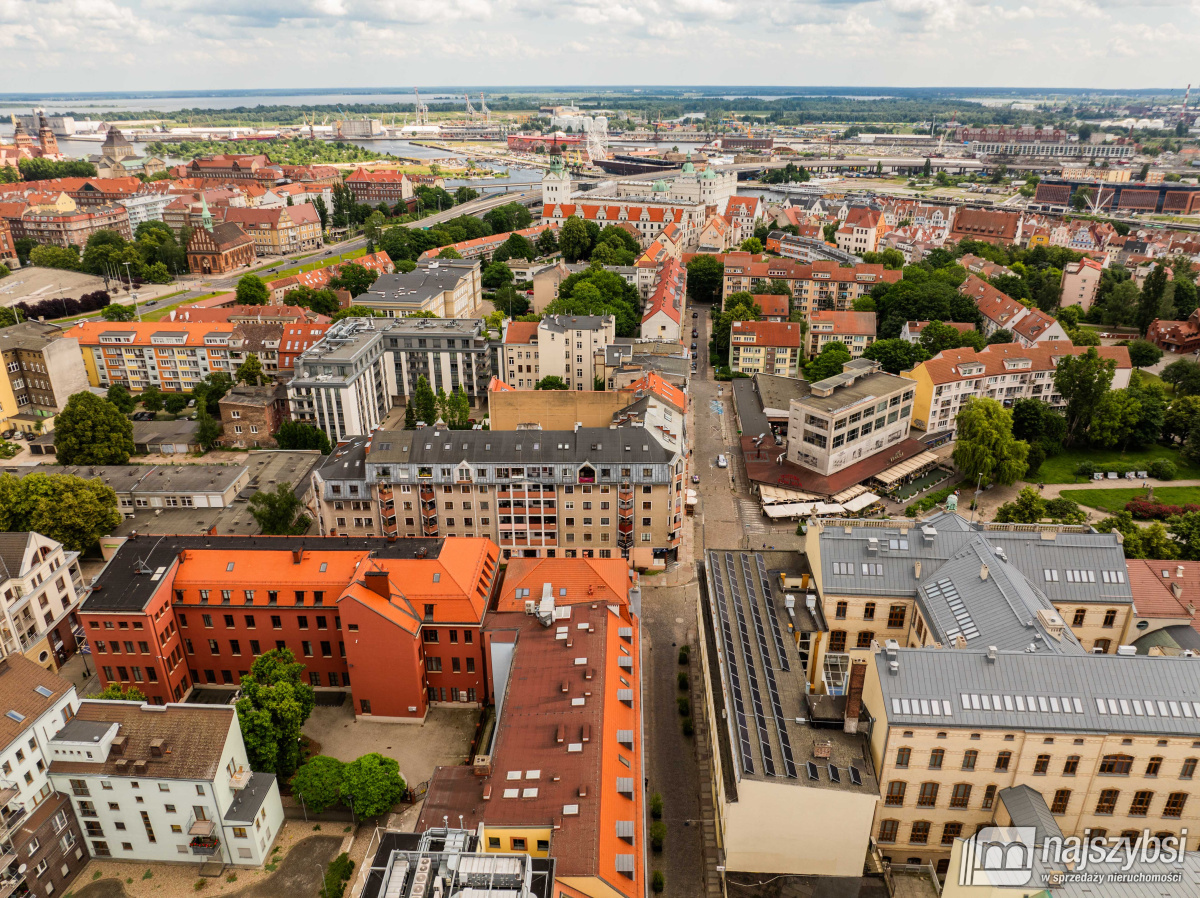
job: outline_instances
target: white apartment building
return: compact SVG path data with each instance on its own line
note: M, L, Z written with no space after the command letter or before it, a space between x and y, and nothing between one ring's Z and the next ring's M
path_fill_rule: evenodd
M536 364L539 378L558 376L571 390L592 390L598 373L595 363L595 357L598 351L602 360L604 348L615 342L615 316L578 316L556 315L543 318L537 328Z
M1029 347L1014 343L990 345L978 352L970 348L946 350L901 375L917 382L917 389L912 424L919 430L956 430L956 415L970 399L980 397L996 399L1009 409L1019 399L1032 398L1044 401L1058 409L1066 405L1054 387L1054 376L1058 362L1063 356L1084 354L1090 347L1078 347L1066 341L1052 341ZM1095 348L1102 358L1115 360L1117 366L1110 389L1122 389L1128 386L1132 369L1127 347L1107 346Z
M128 214L131 229L135 229L140 224L147 221L163 221L163 210L178 197L170 193L149 193L132 195L121 200L120 205L124 207Z
M84 586L78 562L79 553L65 550L62 544L35 532L0 533L0 596L3 602L0 617L0 640L5 655L20 654L53 672L77 649L75 631L79 628L76 612Z
M267 861L284 817L275 775L251 772L235 710L227 706L171 704L157 705L123 701L83 701L74 718L49 741L50 779L59 790L70 795L93 856L148 861L191 861L210 857L232 865L257 866Z

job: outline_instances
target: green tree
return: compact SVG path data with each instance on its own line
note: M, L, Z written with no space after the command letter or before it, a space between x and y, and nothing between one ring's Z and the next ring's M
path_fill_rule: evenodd
M336 322L348 318L362 318L383 317L383 313L364 306L352 305L335 313L331 318L332 322Z
M537 257L537 251L531 241L522 234L514 232L510 234L506 241L497 248L492 256L492 262L506 262L512 259L524 259L530 261Z
M164 408L170 413L174 415L178 415L187 407L188 397L180 393L174 392L165 396L163 400Z
M1190 435L1200 430L1200 396L1183 396L1171 402L1165 412L1162 436L1173 442L1187 440Z
M930 158L926 157L922 169L922 177L926 179L930 178L932 175L932 166Z
M693 257L687 264L687 290L689 298L695 303L715 303L721 297L723 286L724 263L713 255L701 254Z
M740 247L741 251L748 252L755 255L760 255L763 251L763 243L756 237L751 237L742 241Z
M117 683L111 683L94 697L99 700L145 702L147 696L134 686L123 687Z
M1070 445L1086 431L1100 400L1109 389L1116 369L1115 360L1101 358L1094 347L1090 347L1085 354L1065 356L1058 361L1054 377L1055 389L1067 403L1065 413L1067 421L1066 443Z
M344 776L345 765L340 760L327 756L319 755L309 759L297 770L291 781L293 795L302 799L306 810L319 814L338 803L340 799Z
M340 306L338 298L332 290L325 288L316 289L303 285L287 292L284 301L289 305L307 308L318 314L331 316L338 312Z
M932 321L921 330L920 343L931 357L944 350L958 348L961 344L961 333L957 328L939 321Z
M1163 351L1154 344L1146 340L1137 340L1129 342L1128 349L1131 362L1134 367L1143 368L1156 364L1163 357Z
M131 321L136 318L136 313L132 306L128 306L114 303L110 303L101 310L101 316L104 320L112 322L122 322Z
M272 649L255 659L248 674L241 678L242 696L237 703L236 708L248 757L252 770L274 774L283 779L289 778L299 766L301 729L316 704L313 688L301 679L305 669L289 649Z
M1004 523L1024 523L1028 524L1037 523L1047 516L1046 502L1035 487L1025 487L1012 502L1002 504L997 510L994 521Z
M1165 382L1174 386L1177 395L1200 395L1200 364L1187 359L1179 359L1166 366L1160 374L1161 379Z
M559 246L558 239L553 228L547 227L539 233L535 244L538 254L542 256L547 256L558 252Z
M273 491L260 490L250 498L249 508L264 535L301 535L307 530L310 523L309 517L301 514L304 504L297 496L288 481L280 481Z
M138 396L145 410L154 413L161 411L164 406L163 396L160 389L154 385L150 385L143 390Z
M865 294L854 299L851 307L853 311L864 312L877 312L876 300L870 294Z
M415 407L418 420L428 425L434 424L437 418L436 407L436 397L425 375L419 375L417 383L411 403Z
M329 212L323 198L318 196L313 198L312 203L319 216L322 230L323 231L328 229Z
M219 400L233 387L233 381L227 373L221 372L213 372L197 383L192 390L192 397L196 402L198 408L206 408L210 416L219 416Z
M805 370L805 379L812 383L817 382L841 373L845 363L850 361L852 357L849 351L842 342L830 341L823 346L820 353L813 359L807 363Z
M136 408L136 401L125 386L119 383L114 383L108 389L106 393L106 399L124 414L131 414Z
M840 226L837 222L833 223L825 224L822 229L824 241L829 244L836 244L836 235Z
M77 247L73 246L65 248L53 245L36 245L29 253L29 261L33 266L70 270L79 270L81 266Z
M591 251L591 241L582 218L572 215L561 226L558 239L559 244L564 260L569 263L577 262L588 257Z
M451 247L447 246L440 250L437 256L438 259L457 260L462 260L463 258L459 252Z
M81 392L70 396L65 407L55 420L55 452L60 465L122 465L127 463L134 450L132 435L132 421L110 402L89 392Z
M1110 390L1102 396L1093 413L1088 432L1089 439L1092 444L1101 448L1126 447L1140 418L1142 410L1140 401L1127 390Z
M956 418L957 440L953 455L954 462L969 482L974 483L982 476L982 482L1009 485L1021 477L1027 469L1028 443L1014 438L1012 431L1013 422L1011 413L994 399L976 398L969 401Z
M310 424L291 420L284 420L275 436L278 447L285 450L318 450L324 455L330 455L332 448L328 435L322 430Z
M1189 560L1200 560L1200 512L1192 511L1170 518L1166 523L1166 528L1178 546L1179 552L1179 557Z
M257 384L264 376L264 370L261 362L256 353L249 353L237 370L235 376L236 382L251 385Z
M244 275L239 279L236 289L236 299L239 304L252 305L266 305L269 301L269 294L266 284L261 277L249 273Z
M110 533L121 523L122 517L118 510L115 491L98 479L88 480L69 475L51 475L35 473L22 478L5 475L0 476L0 532L36 531L65 545L68 550L82 552L94 547L102 536Z
M913 344L898 338L877 341L866 348L863 353L863 357L880 363L885 371L892 374L898 374L902 371L909 370L931 357L928 351L920 344Z
M328 281L328 287L335 290L340 289L347 290L353 299L367 292L379 276L377 271L353 262L347 262L341 266L336 275Z
M1168 273L1167 266L1163 264L1156 264L1146 279L1142 288L1137 307L1136 323L1140 334L1145 335L1149 326L1156 318L1160 317L1160 310L1168 285Z
M730 348L732 324L737 321L755 321L761 318L761 308L755 303L751 294L742 290L727 297L724 311L720 311L714 307L712 311L713 318L712 333L712 350L715 357L722 362L727 362Z
M569 389L567 385L562 378L555 376L546 376L537 382L534 388L536 390L565 390Z
M399 773L398 761L374 752L360 757L346 765L343 773L342 798L360 818L374 817L389 811L403 795L406 785Z
M406 407L405 414L405 419L404 430L416 430L416 412L414 407L411 404Z
M1010 330L1005 328L999 328L987 338L987 345L1007 344L1015 341L1014 333Z
M1047 454L1056 454L1061 451L1066 431L1066 420L1040 399L1028 398L1015 401L1012 408L1013 426L1012 431L1015 438L1030 443L1031 447L1036 442L1045 449Z
M199 446L205 451L211 450L217 443L223 432L223 427L219 420L215 419L209 411L208 405L197 400L197 424L196 439Z
M453 193L454 199L456 204L462 204L477 199L479 195L478 191L466 186L461 186Z
M494 290L513 283L514 276L510 268L502 262L492 262L482 271L481 280L483 287Z

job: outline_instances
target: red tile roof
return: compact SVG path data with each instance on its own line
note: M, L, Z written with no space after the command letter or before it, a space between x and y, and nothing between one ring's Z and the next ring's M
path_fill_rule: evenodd
M1030 311L1026 306L1003 293L974 274L968 276L959 289L960 294L974 299L981 314L995 323L999 327L1011 329L1016 318Z
M622 392L631 392L644 391L652 393L673 406L681 412L685 412L687 408L687 394L681 389L663 379L658 373L650 371L638 380L623 388Z
M790 315L789 297L778 294L753 294L753 301L759 306L762 318L776 317L786 319Z
M1193 561L1128 559L1126 563L1133 599L1139 618L1179 618L1194 620L1195 614L1187 609L1188 603L1200 603L1200 562ZM1175 596L1172 586L1178 586L1180 598Z
M819 323L833 325L833 331L823 331L823 333L876 335L876 315L872 312L817 310L810 315L810 322L813 326ZM816 332L815 328L809 332Z
M505 332L505 344L531 344L537 342L537 334L539 322L510 321Z
M922 363L934 384L943 384L967 378L960 370L965 365L982 364L985 370L979 374L971 374L971 378L1009 373L1004 362L1019 359L1028 359L1031 363L1030 371L1049 371L1055 369L1058 359L1068 355L1081 355L1091 347L1076 346L1067 341L1045 341L1029 348L1017 343L993 344L978 352L968 347L942 351L933 358ZM1118 368L1131 368L1128 348L1121 346L1095 346L1101 358L1116 360Z
M732 336L754 335L755 339L753 345L801 347L803 339L800 324L791 322L747 321L734 321L730 330Z

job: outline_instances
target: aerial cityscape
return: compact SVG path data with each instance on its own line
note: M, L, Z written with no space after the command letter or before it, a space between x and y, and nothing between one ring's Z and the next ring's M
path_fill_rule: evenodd
M1192 8L1081 3L1050 11L942 3L509 7L454 2L434 11L348 3L243 9L211 4L61 4L0 11L9 88L0 101L0 898L656 898L1200 898L1200 592L1200 77L1191 85ZM790 60L798 40L828 86L755 85L742 59ZM558 86L516 50L540 45L572 73ZM379 87L381 63L418 83ZM183 49L161 35L183 22L194 36ZM681 83L684 62L707 83Z

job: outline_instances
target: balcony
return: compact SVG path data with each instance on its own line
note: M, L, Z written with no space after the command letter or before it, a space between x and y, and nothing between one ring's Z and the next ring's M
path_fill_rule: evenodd
M211 820L200 818L193 816L190 821L187 831L189 835L203 837L211 836L215 829L215 822ZM247 782L249 775L247 773Z
M11 895L21 886L25 883L25 874L17 872L14 870L5 870L0 877L0 898L7 898Z
M436 521L430 521L422 520L422 535L426 537L437 538L439 535L438 525Z
M22 807L10 815L4 817L0 823L0 840L7 839L16 828L23 822L27 815L27 811Z
M9 781L0 781L0 806L6 806L19 792L19 788L16 783Z
M189 846L193 855L207 856L210 857L218 853L220 849L220 844L219 839L214 836L198 836L191 839Z
M240 766L239 766L236 772L230 776L229 787L234 790L240 790L245 788L249 783L253 775L252 771Z

